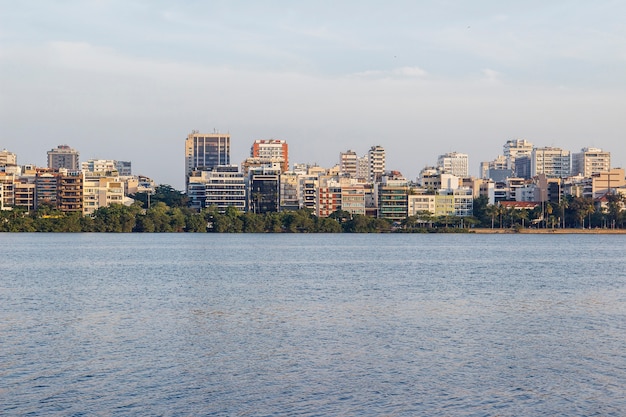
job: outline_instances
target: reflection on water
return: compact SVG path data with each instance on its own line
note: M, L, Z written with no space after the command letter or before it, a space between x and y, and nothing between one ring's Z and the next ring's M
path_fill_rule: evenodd
M626 375L626 275L622 269L626 256L626 241L621 236L325 235L120 235L0 234L5 253L0 289L0 331L2 335L0 415L70 415L440 415L621 415L626 407L623 392Z

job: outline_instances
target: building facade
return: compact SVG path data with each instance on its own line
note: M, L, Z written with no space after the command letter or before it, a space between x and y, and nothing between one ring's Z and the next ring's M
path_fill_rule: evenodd
M508 140L503 147L504 156L507 161L507 169L513 170L513 175L520 175L516 171L516 162L517 158L526 156L530 158L533 148L533 144L525 139L515 139L513 140Z
M5 150L0 151L0 166L15 165L17 164L17 159L16 154L13 153L8 151L9 150L3 149Z
M530 158L530 176L533 177L543 173L549 178L565 178L570 176L571 172L571 156L569 151L553 147L544 147L540 148L534 148Z
M373 183L380 181L385 172L386 164L386 154L384 149L381 145L376 145L371 147L368 153L368 177L369 181Z
M193 130L188 136L185 142L185 165L186 185L191 174L195 170L204 170L209 171L218 166L223 165L230 165L230 134L212 133L214 134L203 134Z
M451 174L463 178L469 176L469 158L467 154L455 152L451 152L438 156L437 167L441 173Z
M340 174L352 178L357 178L357 171L358 157L355 151L349 149L348 151L340 153Z
M590 178L594 174L611 171L611 161L610 152L606 152L598 148L582 148L581 152L572 154L572 168L571 173L574 175L581 175L584 177Z
M268 140L255 140L251 148L251 152L250 156L253 158L258 158L263 161L274 162L276 161L280 163L282 173L289 171L289 158L288 145L285 140L270 139Z
M79 152L67 145L59 145L58 147L47 152L48 168L53 169L59 169L63 168L72 171L76 171L80 169L79 160Z

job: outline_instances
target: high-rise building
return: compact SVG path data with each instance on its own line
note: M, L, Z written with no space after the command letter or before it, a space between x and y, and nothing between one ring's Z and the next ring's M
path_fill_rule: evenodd
M516 139L514 140L508 140L503 147L504 155L507 160L507 167L505 168L512 170L514 175L519 176L520 174L516 172L515 162L517 158L526 156L530 157L533 149L533 144L525 139Z
M79 171L70 171L62 170L57 177L57 208L64 212L78 212L82 213L83 209L83 185L84 175Z
M438 157L437 166L441 173L450 174L463 178L469 176L469 158L467 154L460 153L456 152L450 152L445 154Z
M574 175L581 175L584 177L590 178L593 174L610 171L611 166L610 159L610 152L606 152L598 148L583 148L580 153L576 153L572 154L572 168L571 173Z
M385 171L385 167L386 163L385 161L386 155L384 148L380 145L376 145L371 147L368 153L368 161L369 167L368 174L368 178L371 183L380 181Z
M545 174L547 178L565 178L570 176L571 170L571 159L570 152L561 148L547 147L541 148L534 148L530 158L530 176L534 177L540 174Z
M3 149L5 150L0 151L0 166L12 165L16 165L17 163L17 159L16 154L13 153L8 151L9 150Z
M270 139L268 140L255 140L251 148L251 152L250 156L253 158L258 158L263 161L267 161L268 163L279 162L281 167L282 172L287 172L289 169L288 146L285 140Z
M349 149L348 151L340 153L340 174L352 178L357 178L357 171L358 157L355 151Z
M211 170L216 167L222 165L230 165L230 134L212 133L214 134L203 134L193 130L188 136L185 142L185 163L186 185L188 182L189 177L194 170Z
M79 152L67 145L59 145L58 147L47 152L48 160L48 168L57 169L64 168L68 170L75 171L80 169L79 160Z
M249 171L248 178L248 206L250 211L254 213L261 214L271 212L276 212L280 211L280 179L281 175L279 170L262 167L260 168L254 168Z

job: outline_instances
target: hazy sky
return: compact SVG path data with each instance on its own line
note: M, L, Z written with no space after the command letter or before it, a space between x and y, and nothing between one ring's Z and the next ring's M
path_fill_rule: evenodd
M626 166L626 2L620 1L394 1L180 1L136 0L24 1L0 0L0 146L18 154L18 163L46 164L46 151L63 143L78 149L82 158L132 160L133 172L182 189L184 182L184 139L191 130L231 132L231 161L238 164L248 156L253 139L287 139L291 162L308 162L330 167L338 162L339 152L352 149L364 155L371 145L381 145L387 150L387 168L399 170L413 180L424 166L434 164L438 155L452 150L469 154L472 174L477 174L479 162L497 157L507 139L524 138L539 146L558 146L576 152L589 145L612 152L613 166Z

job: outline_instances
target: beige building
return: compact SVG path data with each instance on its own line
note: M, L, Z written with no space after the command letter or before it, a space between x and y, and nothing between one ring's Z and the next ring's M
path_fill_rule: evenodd
M626 186L625 170L621 168L616 168L605 172L600 172L592 174L591 178L592 188L592 194L593 198L598 198L608 193L613 194L617 193L617 189Z
M0 151L0 166L15 165L17 164L17 159L16 154L13 153L8 151L9 150L3 149L5 150Z
M92 215L97 210L102 207L106 207L112 204L123 204L125 197L124 191L125 187L124 182L117 177L107 176L91 176L85 175L83 182L83 215Z

